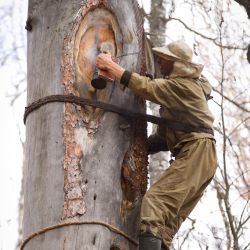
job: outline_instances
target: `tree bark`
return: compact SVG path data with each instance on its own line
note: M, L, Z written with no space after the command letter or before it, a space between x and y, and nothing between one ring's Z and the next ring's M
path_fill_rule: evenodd
M100 221L114 226L135 239L138 232L138 222L141 200L147 186L147 157L145 145L146 133L146 123L138 121L132 121L115 114L87 107L83 108L73 104L51 103L40 108L29 115L26 124L26 147L24 177L24 211L23 230L24 238L39 230L59 223L77 221ZM145 67L143 22L137 4L134 0L122 1L111 0L65 1L47 1L29 0L28 17L28 86L27 90L28 104L40 98L55 94L72 94L99 100L145 112L145 102L117 83L109 83L105 90L94 90L90 84L94 69L95 57L103 44L108 44L114 56L119 56L120 64L128 70L144 73ZM55 229L34 237L25 245L25 249L62 249L66 250L79 249L132 249L136 249L136 245L122 236L101 225L91 225L69 226Z

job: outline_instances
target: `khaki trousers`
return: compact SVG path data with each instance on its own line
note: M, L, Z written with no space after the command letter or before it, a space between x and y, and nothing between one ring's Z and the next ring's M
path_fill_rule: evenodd
M202 196L205 189L212 179L215 173L217 162L215 143L214 139L205 138L187 142L183 145L175 160L156 183L150 187L143 198L141 210L141 220L140 229L141 233L149 232L157 237L162 238L164 245L169 246L184 220L186 219Z

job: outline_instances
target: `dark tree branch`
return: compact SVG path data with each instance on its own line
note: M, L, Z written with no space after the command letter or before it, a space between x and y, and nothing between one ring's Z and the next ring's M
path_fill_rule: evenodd
M246 246L246 248L245 246L243 250L245 250L249 249L250 243L250 241Z

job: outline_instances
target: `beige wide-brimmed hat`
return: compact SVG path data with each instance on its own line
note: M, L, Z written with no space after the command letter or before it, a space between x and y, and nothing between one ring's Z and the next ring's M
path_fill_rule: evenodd
M193 51L189 46L184 40L179 40L168 44L162 47L156 47L152 49L154 54L164 59L169 60L178 61L178 60L191 63L195 63L192 61L193 57Z
M179 40L162 47L156 47L152 49L154 54L160 57L169 61L169 60L174 62L173 68L169 76L170 77L176 77L180 76L182 77L197 78L200 76L204 66L200 63L194 62L193 57L193 51L186 42L182 40Z

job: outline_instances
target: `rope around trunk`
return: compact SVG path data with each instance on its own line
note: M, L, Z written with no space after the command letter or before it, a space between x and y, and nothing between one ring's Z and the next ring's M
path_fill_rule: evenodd
M160 125L164 125L167 128L186 132L190 133L191 132L201 132L208 133L214 135L213 129L202 127L196 127L186 124L165 119L165 118L155 116L122 108L115 105L90 99L88 99L72 95L51 95L40 99L32 103L25 108L24 118L23 119L25 125L27 117L30 113L44 105L48 103L57 102L64 102L73 103L84 107L85 105L94 107L99 108L111 112L116 113L129 118L142 120L145 121Z
M63 227L74 225L93 224L97 225L101 225L107 228L111 231L115 233L119 234L128 240L136 246L138 246L138 241L133 238L121 230L112 225L105 222L99 221L79 221L77 222L67 222L53 225L39 230L33 233L25 239L22 243L20 247L20 250L23 250L25 246L29 241L37 236L38 236L52 230Z

